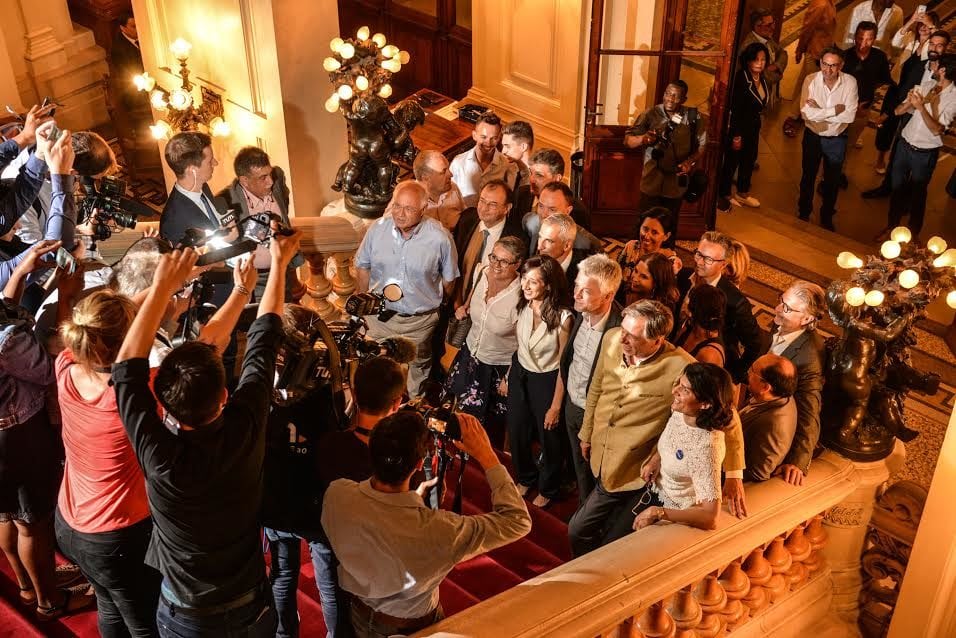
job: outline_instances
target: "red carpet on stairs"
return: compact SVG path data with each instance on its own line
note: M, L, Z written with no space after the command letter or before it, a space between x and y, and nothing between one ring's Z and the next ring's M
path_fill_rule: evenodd
M577 497L573 494L567 500L555 503L546 511L527 503L532 519L532 530L528 536L516 542L460 564L449 575L440 587L440 597L446 615L451 615L515 586L523 581L545 572L570 559L566 522L576 507ZM55 638L98 636L95 611L87 612L48 623L36 623L31 610L18 604L18 587L6 561L0 559L0 638L29 638L47 636ZM298 599L300 619L300 632L303 637L324 636L326 629L307 545L303 543ZM473 461L468 461L463 479L463 513L471 515L489 511L491 505L490 492L483 470ZM453 502L458 470L457 464L449 468L446 478L447 490L442 502L449 509ZM506 467L510 466L508 456L500 455Z

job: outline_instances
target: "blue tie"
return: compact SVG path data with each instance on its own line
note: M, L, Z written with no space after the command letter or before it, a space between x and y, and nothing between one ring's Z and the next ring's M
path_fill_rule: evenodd
M201 195L201 200L205 209L206 214L213 226L213 230L217 230L220 225L219 221L211 205L208 201L205 195Z

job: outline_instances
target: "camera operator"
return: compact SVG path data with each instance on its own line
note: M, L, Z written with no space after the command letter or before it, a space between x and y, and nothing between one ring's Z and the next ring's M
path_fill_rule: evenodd
M531 529L531 518L514 482L497 457L481 424L473 416L457 413L462 440L454 445L474 458L484 468L490 485L493 512L468 517L426 507L421 496L410 488L411 478L422 466L431 435L421 414L403 410L380 421L368 440L373 472L371 479L359 483L344 479L332 482L325 495L322 522L339 562L339 577L342 588L353 595L349 609L356 638L381 638L398 633L411 634L443 618L438 586L456 564L524 537Z
M265 435L277 353L282 337L280 318L286 267L298 249L298 234L277 237L271 242L272 269L257 316L250 329L238 386L231 396L226 388L224 364L213 346L190 341L173 349L161 363L151 391L147 357L171 295L181 289L199 257L194 250L175 251L161 258L153 283L121 347L112 375L120 414L145 476L154 529L146 561L164 575L156 621L161 636L186 636L243 631L252 636L274 631L276 619L261 553L259 518L262 497Z
M321 525L322 500L327 487L332 481L343 478L358 481L366 480L373 474L367 440L379 420L395 412L401 404L405 388L405 373L400 364L388 357L373 357L358 366L352 388L357 411L348 430L339 430L328 402L333 398L328 384L313 389L301 401L288 406L273 405L269 420L266 459L266 497L264 501L264 518L272 561L270 576L279 622L276 637L294 637L299 635L296 595L299 575L301 539L308 541L325 624L330 638L349 635L348 601L338 586L337 562ZM284 319L287 335L310 337L318 317L313 311L297 305L286 304Z
M690 185L692 173L702 157L706 146L706 125L696 108L684 108L688 89L686 82L678 79L668 84L664 91L662 103L641 114L626 132L625 143L630 148L645 147L644 166L640 184L641 196L640 213L658 205L667 208L677 221L682 201Z
M0 197L0 234L6 234L14 224L33 203L44 180L46 166L42 156L32 152L16 175L16 181L12 188L6 188ZM38 127L50 120L49 112L55 107L49 106L34 105L24 117L21 129L16 136L3 140L0 144L0 169L4 168L16 159L22 150L32 146L36 141Z

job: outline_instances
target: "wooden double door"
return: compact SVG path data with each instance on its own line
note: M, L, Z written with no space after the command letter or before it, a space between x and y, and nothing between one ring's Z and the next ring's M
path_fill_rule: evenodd
M389 41L410 54L411 60L392 80L395 98L401 99L425 87L456 99L464 98L472 84L471 0L338 0L340 33L352 35L362 26L368 26L373 33L380 32L386 35Z

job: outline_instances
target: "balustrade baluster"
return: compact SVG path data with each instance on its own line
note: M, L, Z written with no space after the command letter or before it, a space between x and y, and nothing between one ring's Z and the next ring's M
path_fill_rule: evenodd
M644 638L675 638L676 630L676 625L675 621L664 607L662 600L653 604L638 617L636 627Z
M726 592L728 600L721 614L726 623L727 630L732 631L734 627L744 624L749 617L749 609L741 601L750 591L750 581L747 575L741 568L741 561L737 559L728 565L718 579Z
M698 583L694 589L695 598L702 609L702 618L696 630L698 638L714 638L723 632L725 624L720 612L727 603L727 595L717 578L718 573L714 571Z
M306 306L310 307L314 310L324 319L337 318L338 311L334 305L328 301L328 297L332 290L332 286L327 277L325 271L327 260L326 254L320 253L308 253L306 257L309 273L309 277L305 283L308 291L307 297L303 300Z

